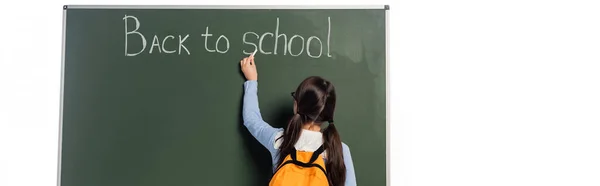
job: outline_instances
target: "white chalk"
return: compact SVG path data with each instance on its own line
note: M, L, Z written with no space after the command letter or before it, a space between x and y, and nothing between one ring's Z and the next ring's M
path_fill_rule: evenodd
M257 51L257 49L255 49L255 50L252 54L251 56L253 57L256 53Z

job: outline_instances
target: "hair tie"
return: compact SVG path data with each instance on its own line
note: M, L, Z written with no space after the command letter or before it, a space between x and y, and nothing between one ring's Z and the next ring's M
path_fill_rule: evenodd
M334 120L333 122L333 120L329 120L328 123L331 125L333 125Z

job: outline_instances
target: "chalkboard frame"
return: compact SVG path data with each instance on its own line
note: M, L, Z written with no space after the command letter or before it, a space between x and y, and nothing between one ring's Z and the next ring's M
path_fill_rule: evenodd
M62 9L380 9L389 10L389 5L64 5Z
M66 42L66 34L67 12L68 9L224 9L222 10L231 9L301 9L381 9L385 10L385 49L386 95L386 185L390 185L390 100L390 82L389 78L390 74L390 43L389 39L390 34L389 13L389 5L64 5L63 9L61 51L61 67L59 117L59 128L57 172L57 186L61 186L62 147L63 119L64 85Z

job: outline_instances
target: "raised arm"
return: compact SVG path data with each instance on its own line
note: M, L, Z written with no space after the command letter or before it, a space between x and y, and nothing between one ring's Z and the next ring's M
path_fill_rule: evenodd
M277 132L281 130L274 128L265 122L262 118L259 107L257 94L258 90L257 74L253 55L240 61L240 65L245 76L247 80L244 84L243 110L242 111L243 123L254 137L266 148L272 153L276 151L274 148L274 138Z
M257 80L249 80L244 83L244 88L243 109L242 113L243 117L243 123L247 128L252 135L266 148L270 151L274 151L274 138L276 133L280 131L280 129L274 128L264 121L263 120L259 108L257 92Z

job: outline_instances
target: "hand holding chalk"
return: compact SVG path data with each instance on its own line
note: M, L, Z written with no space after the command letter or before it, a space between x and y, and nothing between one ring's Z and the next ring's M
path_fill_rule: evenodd
M250 60L251 60L250 62L253 66L254 64L254 55L256 54L257 50L256 48L255 50L250 56Z
M257 51L256 49L250 56L245 58L240 61L240 65L243 73L246 79L250 81L251 80L257 80L257 73L256 66L254 62L254 56Z

